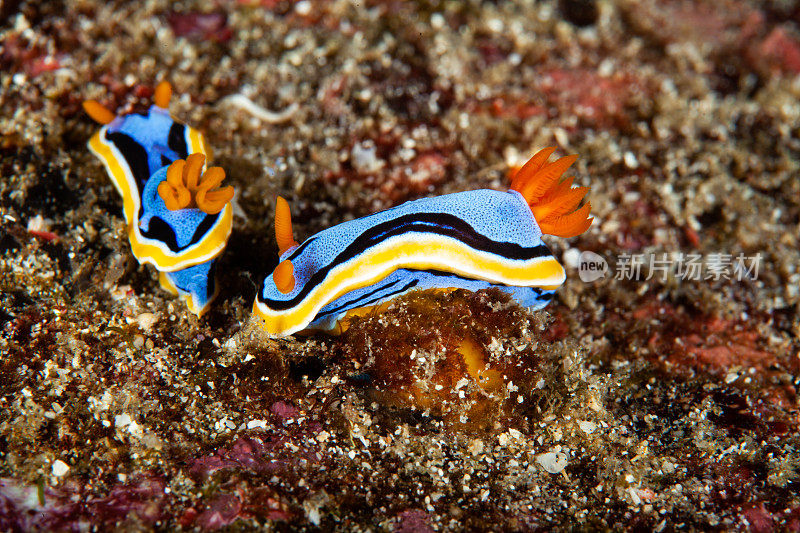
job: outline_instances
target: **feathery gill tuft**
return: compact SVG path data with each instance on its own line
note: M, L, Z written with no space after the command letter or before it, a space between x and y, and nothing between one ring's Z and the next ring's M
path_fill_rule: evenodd
M560 179L563 174L577 159L577 155L565 156L550 163L546 161L554 151L555 147L548 147L540 151L518 170L514 177L510 188L519 192L526 200L541 230L545 234L568 238L579 235L588 229L593 219L588 216L592 206L588 201L584 206L577 208L583 198L589 191L589 187L580 187L572 188L573 177L567 177L564 181Z

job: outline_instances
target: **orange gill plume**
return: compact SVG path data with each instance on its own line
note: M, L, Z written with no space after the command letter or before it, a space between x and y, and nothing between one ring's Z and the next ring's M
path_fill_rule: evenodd
M168 168L166 180L158 185L158 193L164 201L167 208L171 210L176 210L195 207L208 214L218 214L235 194L232 185L217 189L225 177L224 169L217 167L211 167L201 174L206 157L200 153L189 154L185 161L180 159L173 162Z
M588 187L571 188L574 177L569 177L561 181L561 176L577 160L577 155L566 156L550 163L546 161L554 151L555 147L548 147L538 152L516 172L510 188L520 193L528 203L542 233L567 238L579 235L588 229L593 219L588 217L592 205L588 202L580 208L576 209L588 191Z

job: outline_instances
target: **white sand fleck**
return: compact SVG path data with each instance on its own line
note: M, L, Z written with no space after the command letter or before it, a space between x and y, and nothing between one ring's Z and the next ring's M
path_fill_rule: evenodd
M566 454L562 452L551 451L536 456L536 461L548 472L552 474L557 474L563 471L568 464L568 459Z
M60 460L56 460L52 466L52 473L57 477L61 477L69 471L70 467L64 462Z

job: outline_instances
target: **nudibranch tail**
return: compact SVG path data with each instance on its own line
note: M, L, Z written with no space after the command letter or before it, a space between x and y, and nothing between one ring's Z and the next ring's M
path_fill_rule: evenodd
M593 219L588 216L592 206L588 201L582 208L576 209L589 190L588 186L572 188L573 177L569 177L560 182L561 175L577 160L577 155L565 156L551 163L546 162L555 149L551 147L539 151L517 172L512 181L511 189L520 193L528 203L542 233L567 238L579 235L588 229Z
M166 181L159 183L158 192L168 209L174 211L186 208L197 208L208 214L218 214L232 198L234 194L233 187L229 186L220 189L216 189L225 178L224 170L219 167L211 167L201 174L206 157L201 153L189 154L186 160L176 160L168 167Z
M85 112L95 121L100 124L104 124L105 125L110 123L114 120L115 116L111 111L95 100L85 100L82 105Z
M157 86L154 93L154 104L158 107L163 109L167 109L172 95L172 88L169 82L165 81L161 81Z
M218 294L219 290L216 280L216 259L174 272L159 272L159 280L161 287L171 294L184 300L190 311L199 317L203 316L210 308L211 304Z
M293 234L290 208L288 203L283 197L278 196L276 201L275 216L275 227L276 239L279 249L279 256L283 256L286 251L299 245L294 239Z

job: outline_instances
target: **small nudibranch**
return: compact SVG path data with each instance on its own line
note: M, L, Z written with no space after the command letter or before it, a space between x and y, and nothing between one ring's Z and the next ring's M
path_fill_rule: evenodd
M133 255L142 263L149 263L160 271L160 284L168 291L183 298L192 312L202 316L216 295L217 287L214 275L216 258L222 253L232 230L232 209L230 202L234 192L231 186L218 188L226 175L220 167L205 168L210 151L203 136L199 131L175 120L167 110L172 91L168 82L161 82L155 90L154 103L147 112L116 116L96 101L84 101L84 109L93 119L103 125L88 143L89 149L102 161L113 183L123 199L123 210Z
M464 289L475 291L494 287L508 294L521 305L533 309L542 308L549 302L556 288L565 281L565 271L541 239L543 233L563 237L577 236L587 230L591 223L589 202L577 209L589 187L572 187L573 178L560 178L577 157L567 156L547 164L554 147L539 152L516 173L508 192L482 189L417 200L362 218L346 222L324 230L299 245L293 239L288 204L278 197L275 225L280 261L274 272L267 277L254 302L254 316L269 335L282 336L305 330L320 330L336 333L347 327L348 320L412 290L443 290Z

